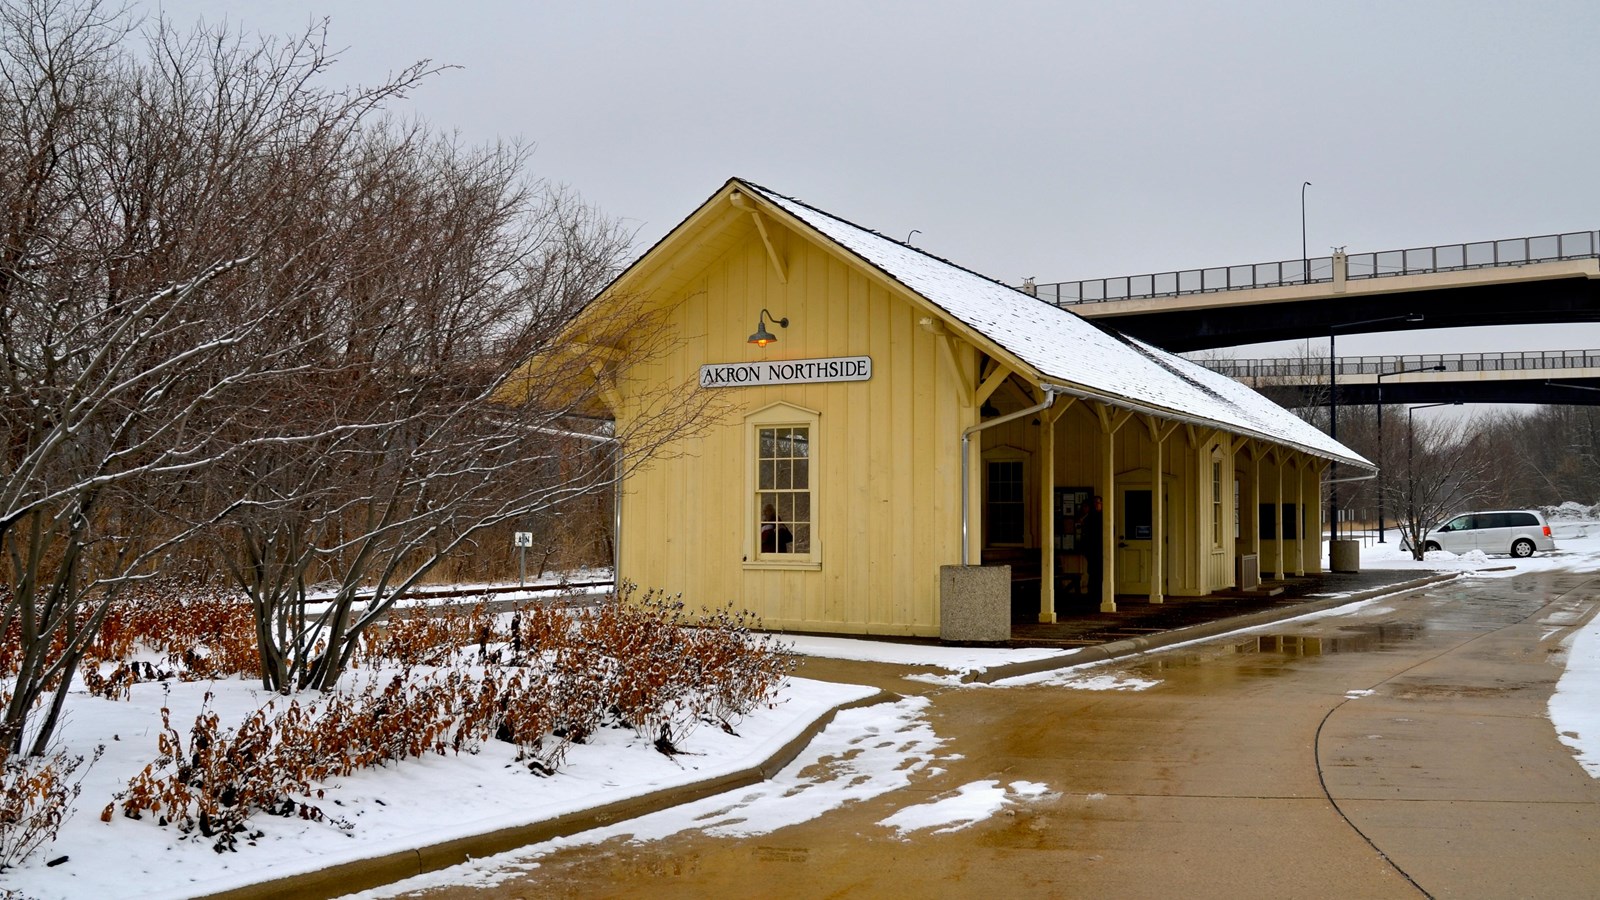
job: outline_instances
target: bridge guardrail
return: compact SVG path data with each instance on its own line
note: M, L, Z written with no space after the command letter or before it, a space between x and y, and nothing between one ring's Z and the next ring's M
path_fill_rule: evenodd
M1164 297L1305 284L1333 282L1333 256L1323 256L1301 259L1034 285L1034 293L1039 299L1062 307L1089 303ZM1362 279L1519 265L1560 260L1600 257L1600 231L1584 231L1346 255L1347 279Z
M1443 373L1459 372L1524 371L1600 368L1600 349L1513 352L1339 357L1334 367L1339 376L1384 374L1443 365ZM1194 360L1205 367L1233 378L1252 379L1326 377L1330 369L1328 359L1266 358L1262 359L1232 359Z

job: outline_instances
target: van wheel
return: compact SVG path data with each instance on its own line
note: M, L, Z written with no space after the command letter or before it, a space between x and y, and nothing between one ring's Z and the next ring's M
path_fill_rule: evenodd
M1524 558L1531 557L1535 551L1535 547L1532 541L1525 539L1519 539L1512 544L1511 551L1512 556L1519 558Z
M1442 550L1439 544L1433 541L1427 541L1425 544L1425 552L1432 552Z

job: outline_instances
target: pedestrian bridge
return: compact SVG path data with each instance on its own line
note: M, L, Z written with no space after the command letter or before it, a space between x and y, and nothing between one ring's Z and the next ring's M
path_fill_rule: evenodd
M1489 325L1600 321L1600 231L1577 232L1356 254L1340 252L1314 258L1023 286L1040 299L1106 324L1172 351L1181 352L1252 343L1344 334Z
M1514 352L1339 357L1331 367L1327 359L1288 358L1195 360L1202 365L1252 386L1281 404L1290 406L1325 405L1330 401L1330 379L1336 375L1339 405L1369 405L1379 403L1533 403L1583 405L1600 405L1600 349Z

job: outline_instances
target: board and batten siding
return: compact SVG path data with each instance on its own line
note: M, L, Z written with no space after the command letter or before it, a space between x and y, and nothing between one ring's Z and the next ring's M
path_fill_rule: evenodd
M918 326L925 313L885 283L846 261L842 255L767 222L788 278L780 281L752 224L746 237L716 258L664 303L665 323L677 342L672 353L628 368L625 381L657 384L694 378L703 364L870 355L874 373L869 381L714 388L719 409L714 424L630 476L622 491L621 577L644 587L679 593L690 608L728 604L755 611L768 629L850 633L938 635L939 566L960 562L960 434L976 413L961 405L954 375L937 342L944 339ZM745 417L781 403L818 414L817 433L813 436L814 544L821 564L813 568L761 567L748 559L756 502L746 475L751 448ZM762 349L746 342L763 307L789 327L768 326L779 341Z

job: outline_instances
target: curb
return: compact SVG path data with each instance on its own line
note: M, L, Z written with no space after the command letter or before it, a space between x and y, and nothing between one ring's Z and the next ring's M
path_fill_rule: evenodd
M201 896L197 900L266 900L270 898L331 898L368 889L558 837L568 836L626 819L634 818L770 779L793 760L842 711L900 700L899 695L881 690L875 694L831 707L758 764L691 784L667 788L561 816L425 846L357 860L301 874L273 879Z
M1456 578L1460 573L1448 572L1359 592L1354 594L1274 608L1199 624L1143 637L1121 640L1085 648L1071 654L997 666L985 670L965 673L961 679L963 683L991 683L1008 678L1105 661L1294 618L1381 596L1410 592Z

